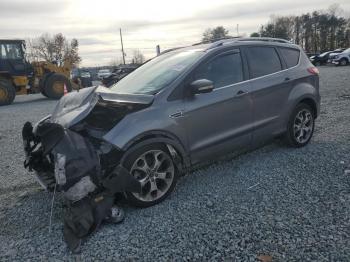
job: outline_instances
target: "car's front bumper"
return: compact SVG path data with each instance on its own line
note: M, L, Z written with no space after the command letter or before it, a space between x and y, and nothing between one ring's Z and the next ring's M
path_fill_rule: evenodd
M101 157L105 156L95 147L89 139L76 132L69 129L65 129L57 123L50 123L49 118L45 118L33 127L28 121L24 126L22 132L24 148L26 159L24 163L25 168L35 172L38 182L47 190L52 191L55 187L64 193L65 197L69 200L76 201L81 199L99 188L105 191L104 181L111 178L116 179L116 183L124 187L116 186L110 189L113 193L126 191L139 192L140 188L139 182L135 179L125 170L121 171L123 167L118 167L118 162L116 161L115 166L107 171L106 167L101 166Z
M331 59L331 63L337 65L341 64L340 63L340 61L338 60L333 59L332 61Z

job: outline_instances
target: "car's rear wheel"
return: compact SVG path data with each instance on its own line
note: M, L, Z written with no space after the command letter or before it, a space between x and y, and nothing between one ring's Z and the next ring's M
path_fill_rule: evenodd
M156 204L164 200L174 189L178 178L178 171L170 154L166 146L159 144L150 144L152 145L147 145L140 148L131 153L125 160L123 164L136 179L140 181L142 188L141 192L139 193L126 192L127 200L131 205L142 207L148 207Z
M285 140L288 145L294 147L302 147L306 145L310 140L313 134L314 128L314 113L311 107L304 103L299 103L296 107L291 115L288 123L288 127L287 131L285 135Z

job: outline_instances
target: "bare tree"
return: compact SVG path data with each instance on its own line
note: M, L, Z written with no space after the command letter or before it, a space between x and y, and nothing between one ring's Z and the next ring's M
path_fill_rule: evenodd
M145 57L144 56L139 49L137 49L133 51L132 63L135 64L141 64L145 61Z
M115 58L111 59L110 63L108 64L113 67L117 67L122 64L123 64L123 61L121 57L117 57L119 58Z
M63 55L64 60L72 65L76 66L81 62L81 58L78 53L79 45L78 40L73 38L70 43L70 45L67 41L67 45L66 43L64 51L64 57Z
M53 36L46 33L37 38L27 40L27 56L30 61L37 60L42 60L50 62L55 62L59 65L63 65L65 62L75 66L81 62L81 58L78 53L79 44L77 39L73 39L69 41L65 38L63 34L59 33Z
M229 31L222 26L218 26L212 29L209 28L205 30L202 36L202 42L207 42L216 40L224 38L229 37Z

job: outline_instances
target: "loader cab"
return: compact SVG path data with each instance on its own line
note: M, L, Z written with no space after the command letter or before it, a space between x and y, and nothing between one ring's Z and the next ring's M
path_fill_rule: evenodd
M28 64L25 59L25 44L24 40L0 40L0 74L7 74L13 76L26 76L27 74Z
M0 39L0 106L5 105L11 104L15 98L16 94L27 94L28 92L27 88L29 85L29 83L33 76L33 68L30 63L27 62L25 58L25 40L4 40Z

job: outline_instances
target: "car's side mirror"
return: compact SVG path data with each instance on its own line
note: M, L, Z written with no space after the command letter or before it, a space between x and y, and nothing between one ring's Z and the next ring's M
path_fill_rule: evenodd
M193 94L209 93L209 92L213 91L214 87L214 83L212 81L205 79L198 79L200 80L196 80L190 84L191 92Z

